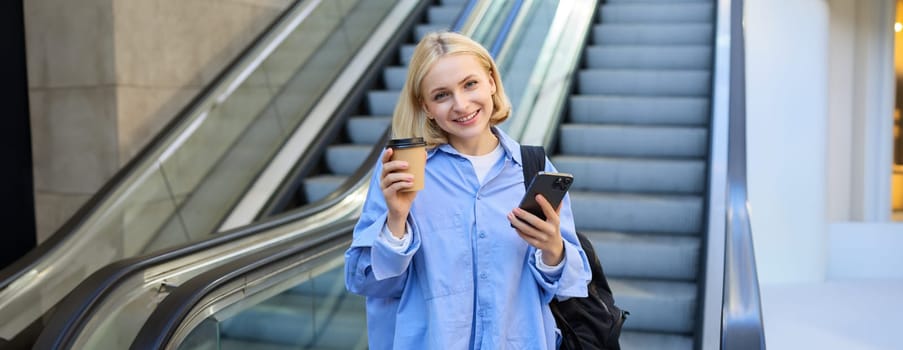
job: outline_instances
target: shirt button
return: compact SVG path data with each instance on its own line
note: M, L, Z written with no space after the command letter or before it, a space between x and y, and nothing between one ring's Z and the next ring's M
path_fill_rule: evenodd
M487 278L487 274L485 273L481 273L480 276L481 279L485 279Z
M480 232L479 234L479 238L485 238L486 236L485 232Z

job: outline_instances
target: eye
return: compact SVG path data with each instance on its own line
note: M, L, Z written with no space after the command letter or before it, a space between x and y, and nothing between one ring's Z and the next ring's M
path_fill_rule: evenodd
M474 80L471 80L467 82L466 81L465 86L466 88L470 88L476 85L477 85L478 81Z
M434 101L438 101L448 96L448 93L446 92L438 92L440 93L436 93L433 98Z

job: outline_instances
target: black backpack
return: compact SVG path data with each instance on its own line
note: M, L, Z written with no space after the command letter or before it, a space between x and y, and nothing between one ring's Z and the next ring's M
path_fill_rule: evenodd
M584 298L571 298L561 302L554 298L549 305L563 337L560 349L567 350L620 350L619 339L622 326L630 312L622 310L615 305L613 295L605 276L600 262L589 239L581 233L577 232L578 239L588 258L592 273L592 279L588 286L588 296ZM545 150L540 146L527 146L521 145L521 152L525 185L529 186L529 181L540 171L545 168Z

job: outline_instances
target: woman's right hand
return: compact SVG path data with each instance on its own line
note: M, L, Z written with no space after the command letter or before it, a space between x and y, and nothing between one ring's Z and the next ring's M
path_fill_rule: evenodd
M394 161L390 160L394 152L393 148L388 148L384 153L382 159L383 165L380 177L380 186L388 208L387 225L392 234L399 238L403 237L406 231L406 220L417 191L403 192L402 191L413 187L413 175L402 172L408 168L408 162L399 160Z

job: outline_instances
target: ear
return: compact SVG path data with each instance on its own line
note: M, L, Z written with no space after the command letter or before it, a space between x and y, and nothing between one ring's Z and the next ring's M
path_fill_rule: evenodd
M428 119L433 119L433 118L429 112L429 111L425 103L424 102L421 106L424 113Z

